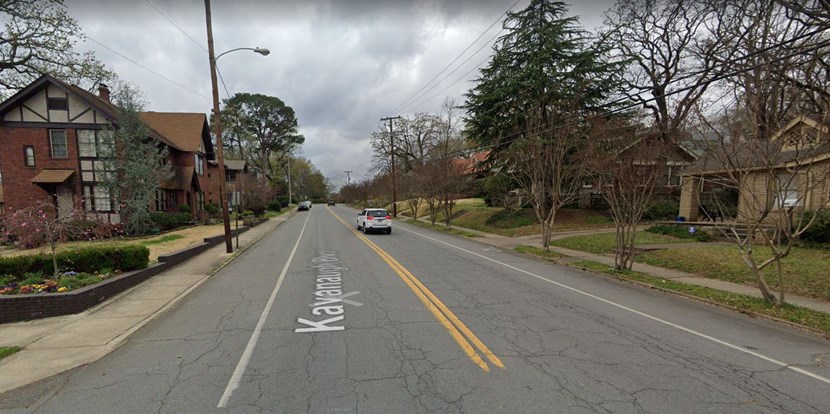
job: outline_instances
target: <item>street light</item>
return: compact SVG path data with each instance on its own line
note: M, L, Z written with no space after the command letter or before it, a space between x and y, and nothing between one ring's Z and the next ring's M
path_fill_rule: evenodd
M219 201L223 213L224 235L227 253L233 253L233 248L230 225L228 206L225 202L225 173L221 123L221 119L219 109L219 97L217 81L216 60L220 57L231 52L241 50L251 50L264 56L270 54L270 50L263 48L237 48L226 51L215 57L212 30L211 17L210 0L205 0L206 18L209 56L211 75L213 102L214 122L216 141L217 160L219 167Z

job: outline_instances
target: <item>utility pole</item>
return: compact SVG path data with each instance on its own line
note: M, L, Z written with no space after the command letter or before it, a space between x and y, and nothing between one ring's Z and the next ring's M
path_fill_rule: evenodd
M214 112L214 121L216 141L216 156L219 169L219 202L222 210L224 230L224 237L227 253L233 253L230 225L228 206L225 201L225 171L223 151L222 130L219 103L216 68L216 59L214 53L214 47L211 17L210 0L205 0L207 35L209 54L209 59L211 75L213 106Z
M354 171L349 170L345 170L347 171L344 171L347 176L347 186L350 185L350 173Z
M389 121L390 135L391 151L390 149L391 161L391 167L392 189L392 203L393 217L397 217L396 194L395 176L394 139L393 125L392 121L396 119L400 119L402 116L398 116L392 117L381 118L381 121Z
M292 196L291 177L291 156L289 152L287 160L288 185L289 205L289 209L291 208L290 206L293 202Z

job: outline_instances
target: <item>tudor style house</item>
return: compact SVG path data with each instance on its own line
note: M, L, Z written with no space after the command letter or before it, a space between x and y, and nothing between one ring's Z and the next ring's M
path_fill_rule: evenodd
M0 104L0 175L2 179L2 210L9 211L30 207L47 200L54 203L60 212L82 208L112 222L118 222L117 204L100 183L105 172L101 154L102 147L101 132L106 125L117 124L118 108L110 102L109 90L106 85L100 85L97 96L46 74L40 77L11 97ZM155 202L150 208L159 211L175 211L182 204L188 204L195 212L204 208L205 203L218 200L218 169L209 163L214 157L206 116L200 113L168 113L146 112L139 115L149 128L149 137L167 147L173 176L159 184Z

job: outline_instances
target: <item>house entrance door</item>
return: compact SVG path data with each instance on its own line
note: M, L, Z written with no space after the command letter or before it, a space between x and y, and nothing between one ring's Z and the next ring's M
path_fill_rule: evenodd
M59 185L56 192L57 196L58 215L63 216L71 214L74 208L74 205L72 192L67 186L63 185Z

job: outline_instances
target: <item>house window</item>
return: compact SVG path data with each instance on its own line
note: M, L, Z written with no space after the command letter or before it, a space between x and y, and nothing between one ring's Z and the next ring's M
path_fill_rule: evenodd
M66 138L66 134L64 130L49 130L50 141L51 153L52 158L67 158L68 154Z
M77 132L78 136L79 154L80 157L97 157L97 147L96 142L95 131L89 130L78 130Z
M234 182L235 177L235 173L232 171L225 170L226 180L226 182L230 183Z
M681 178L677 173L676 169L672 166L668 166L667 179L667 186L674 187L680 186Z
M55 110L68 111L68 98L48 98L47 101L48 110Z
M109 212L113 211L113 201L108 188L100 185L96 186L88 185L83 186L84 207L88 211L105 212Z
M203 192L197 192L196 195L196 210L198 211L205 210L205 193Z
M195 163L196 173L200 175L204 175L204 170L203 159L201 155L199 154L195 154Z
M35 157L34 148L31 146L24 146L24 162L27 167L35 167Z
M777 183L777 196L774 206L778 208L790 208L800 206L802 205L802 201L799 197L798 190L798 175L789 173L779 173L776 178Z

